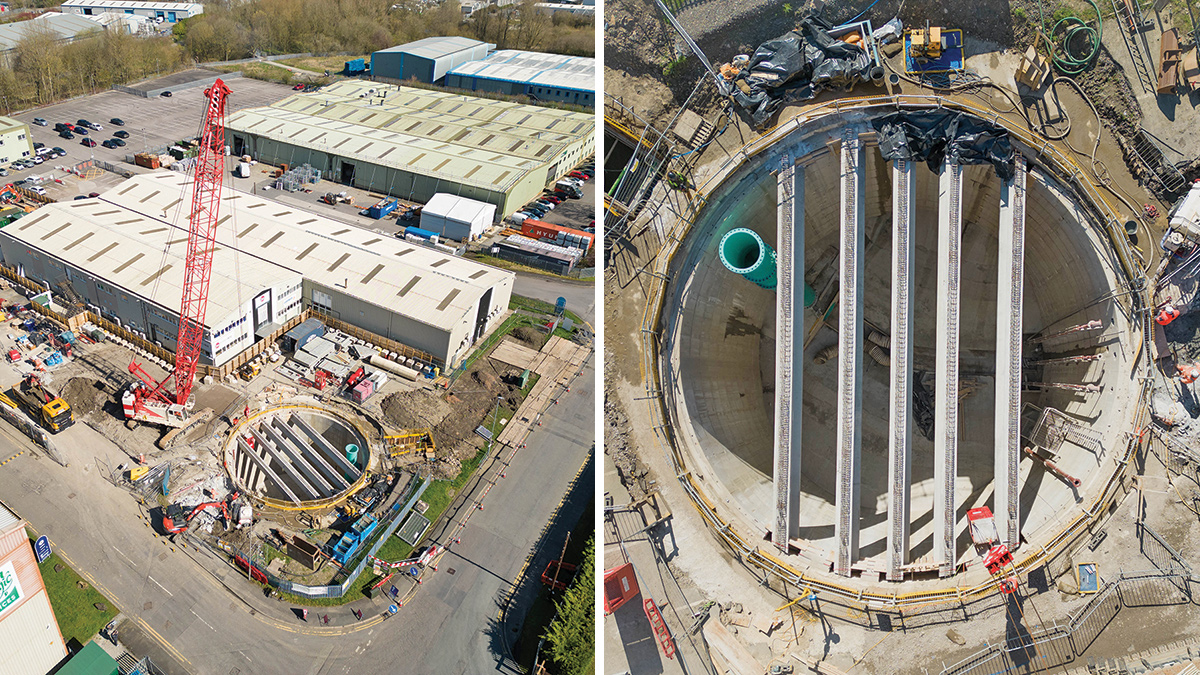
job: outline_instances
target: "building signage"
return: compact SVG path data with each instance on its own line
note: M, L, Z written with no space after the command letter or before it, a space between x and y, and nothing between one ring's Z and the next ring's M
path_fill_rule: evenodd
M22 590L15 569L14 563L10 561L0 566L0 618L12 610L23 597Z
M39 564L43 563L51 554L51 546L48 539L44 534L36 540L34 547L35 553Z

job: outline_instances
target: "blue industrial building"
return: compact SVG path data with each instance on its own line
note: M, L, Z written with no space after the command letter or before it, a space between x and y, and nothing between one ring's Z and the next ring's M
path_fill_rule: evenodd
M450 69L445 78L446 86L473 91L492 92L513 95L524 95L539 101L554 101L592 107L595 103L596 62L594 58L513 50L500 50L483 59L467 62Z
M400 80L415 80L431 84L443 84L446 74L455 67L468 62L483 59L494 49L496 45L462 37L431 37L373 52L371 59L371 72L372 76Z

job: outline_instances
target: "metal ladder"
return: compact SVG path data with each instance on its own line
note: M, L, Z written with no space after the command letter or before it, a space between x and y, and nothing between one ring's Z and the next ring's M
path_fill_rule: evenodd
M859 140L848 133L843 141L841 168L843 177L842 212L843 223L855 223L853 228L843 228L841 244L842 263L841 268L841 307L857 308L858 301L856 279L848 273L856 267L857 227L858 156ZM848 577L852 563L851 542L854 509L851 503L854 493L852 483L854 456L854 448L838 447L838 502L847 506L838 513L840 537L837 543L836 573ZM861 357L856 347L857 326L840 325L839 329L841 380L848 385L841 387L839 409L854 411L856 360ZM855 420L851 414L840 414L841 437L853 444Z
M794 168L791 164L789 155L785 154L781 160L781 168L778 178L778 198L780 203L778 255L777 283L778 305L780 315L777 328L777 343L783 347L778 350L779 362L776 366L777 378L777 391L781 392L776 415L779 443L776 459L776 530L773 538L775 545L784 551L788 551L789 525L787 516L789 498L797 499L798 495L789 495L789 484L791 445L792 385L793 335L792 286L794 250L793 245Z
M1121 27L1121 33L1128 49L1140 84L1146 93L1156 91L1157 81L1151 74L1142 51L1137 44L1138 37L1137 28L1141 23L1140 13L1136 8L1136 0L1130 0L1132 7L1123 0L1111 0L1118 22Z
M904 320L905 325L891 336L892 347L891 356L903 377L911 379L912 373L908 345L911 326L907 324L909 317L909 260L907 254L899 256L895 281L900 304L893 308L893 312ZM893 479L891 487L892 507L900 510L908 488L894 479L905 474L906 457L899 453L892 458L891 475ZM906 252L909 248L908 243L911 236L909 217L909 210L906 205L896 210L895 233L898 247ZM895 561L904 562L904 536L907 523L892 517L891 530L892 551ZM909 179L908 161L896 159L897 177L896 193L907 196L912 188ZM911 395L906 395L905 387L894 387L892 391L895 409L908 416L912 407ZM910 430L907 424L896 426L897 436L892 440L898 447L908 447ZM889 579L901 577L898 570L889 570Z
M942 576L952 574L956 566L955 525L956 519L954 494L957 475L957 441L959 420L958 411L958 371L960 319L959 315L961 263L960 256L962 226L961 211L962 168L958 165L947 164L945 170L950 172L951 182L950 226L952 235L948 259L950 274L948 282L951 292L947 315L946 338L949 348L947 362L938 365L946 370L946 390L943 394L948 402L946 427L947 443L953 450L944 457L945 483L942 489L951 497L944 506L945 531L937 535L944 537L946 549L949 553L949 559L940 561Z

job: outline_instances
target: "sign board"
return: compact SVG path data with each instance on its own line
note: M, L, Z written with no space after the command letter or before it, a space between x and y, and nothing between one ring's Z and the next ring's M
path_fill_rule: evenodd
M45 561L51 555L51 546L47 537L44 535L38 538L34 544L34 548L37 560L39 564Z
M15 569L14 563L11 561L0 566L0 617L2 617L16 606L23 597L23 593Z

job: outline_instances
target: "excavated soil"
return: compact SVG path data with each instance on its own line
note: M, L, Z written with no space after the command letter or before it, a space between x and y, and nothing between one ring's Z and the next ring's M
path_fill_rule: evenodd
M69 380L61 393L71 407L77 417L92 415L98 413L111 417L108 412L104 410L106 404L112 401L112 396L105 391L101 382L94 379L83 377L77 377Z

